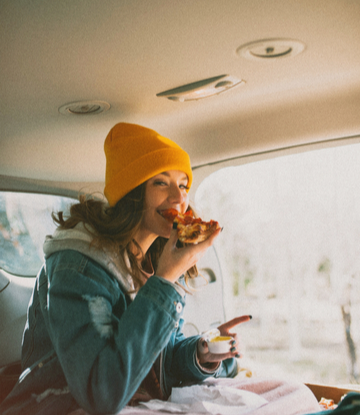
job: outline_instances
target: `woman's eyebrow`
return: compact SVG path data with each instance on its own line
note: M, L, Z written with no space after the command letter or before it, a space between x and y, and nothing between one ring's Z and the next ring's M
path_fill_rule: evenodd
M188 177L185 172L183 176L181 179L181 180L185 180L188 181ZM164 175L168 177L170 177L170 174L169 173L165 171L166 172L159 173L160 175Z

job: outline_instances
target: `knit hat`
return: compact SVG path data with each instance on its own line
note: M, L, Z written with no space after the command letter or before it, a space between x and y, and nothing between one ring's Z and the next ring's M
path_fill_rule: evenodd
M192 173L189 155L174 142L167 138L163 137L153 130L138 125L125 123L117 123L110 131L106 138L104 145L104 149L106 157L106 167L105 186L104 193L110 205L113 206L124 196L132 190L152 177L167 170L180 170L187 174L188 178L188 187L190 188L192 181Z

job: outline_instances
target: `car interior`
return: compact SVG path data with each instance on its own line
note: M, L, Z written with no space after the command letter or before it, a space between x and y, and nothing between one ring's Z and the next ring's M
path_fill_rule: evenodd
M194 177L190 198L201 218L218 220L225 230L199 263L200 276L191 282L184 315L186 335L200 334L241 313L254 315L252 322L238 328L244 345L243 369L238 376L251 377L263 372L298 378L319 398L333 399L337 403L348 391L359 391L360 378L356 350L360 355L360 266L357 244L360 227L358 175L360 162L360 2L352 0L197 0L193 1L145 0L61 0L57 1L3 0L0 4L1 95L0 180L0 402L10 391L20 375L21 343L34 281L43 261L42 244L46 235L55 231L50 212L66 209L86 192L103 199L105 170L104 139L111 128L120 121L149 127L179 144L190 156Z

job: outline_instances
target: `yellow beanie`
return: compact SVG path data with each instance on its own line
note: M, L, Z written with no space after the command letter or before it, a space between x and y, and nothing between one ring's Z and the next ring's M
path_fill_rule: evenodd
M152 177L167 170L179 170L185 172L188 177L188 187L190 188L192 181L192 173L189 155L179 146L168 138L163 137L153 130L138 125L125 123L117 123L110 131L106 138L104 146L106 158L106 167L105 186L104 193L110 205L113 206L124 196L132 190Z

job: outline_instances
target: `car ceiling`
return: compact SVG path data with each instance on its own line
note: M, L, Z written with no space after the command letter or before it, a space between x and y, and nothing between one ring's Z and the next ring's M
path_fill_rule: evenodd
M131 122L145 125L174 140L189 152L194 168L215 162L292 147L299 148L310 143L327 142L344 138L358 141L360 132L360 2L356 0L185 0L181 1L159 0L2 0L0 4L1 102L0 174L16 181L18 177L49 182L103 182L105 163L102 144L110 128L118 122ZM175 102L156 95L162 91L222 74L232 75L244 81L241 85L219 95L195 101ZM241 46L266 39L288 39L301 41L306 47L296 56L273 58L249 59L237 52ZM66 104L94 100L105 101L111 108L97 115L62 115L58 109Z

